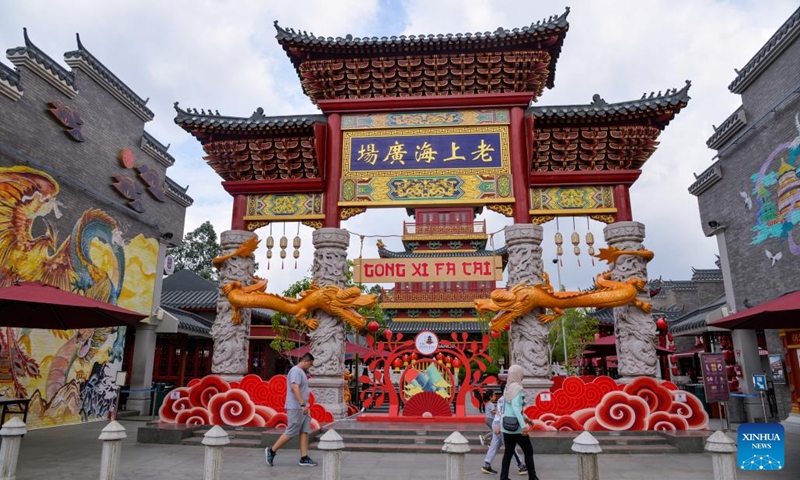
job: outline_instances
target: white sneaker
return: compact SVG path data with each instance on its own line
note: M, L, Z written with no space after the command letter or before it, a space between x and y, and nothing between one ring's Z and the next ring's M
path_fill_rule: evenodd
M485 439L483 434L479 435L479 439L481 446L485 446Z

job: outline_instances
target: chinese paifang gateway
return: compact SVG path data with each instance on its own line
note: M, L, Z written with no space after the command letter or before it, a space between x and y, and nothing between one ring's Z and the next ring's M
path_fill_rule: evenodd
M689 85L612 104L597 95L585 105L530 107L555 82L556 66L568 28L567 12L521 28L486 33L379 38L326 38L276 26L278 40L294 66L305 94L323 112L318 115L267 116L260 107L247 119L176 107L176 123L202 142L208 164L223 178L223 187L233 196L232 231L223 233L228 253L253 238L253 231L275 222L300 222L314 228L315 278L319 286L344 284L349 233L341 228L342 222L371 208L404 208L415 221L403 223L402 250L394 252L378 241L381 261L486 262L509 268L508 286L541 284L544 276L541 260L542 224L561 216L584 216L606 223L606 243L622 252L644 251L644 225L632 221L628 190L656 148L659 134L688 102ZM381 297L381 305L391 320L383 340L373 339L372 368L367 404L389 402L389 416L470 418L465 403L496 379L472 370L474 360L494 361L487 356L488 336L481 336L473 301L490 297L498 277L441 279L398 279ZM541 430L682 430L706 428L708 419L698 399L690 394L675 398L673 383L656 380L655 333L652 317L633 303L619 308L619 364L624 386L607 377L592 379L569 378L562 385L551 382L546 353L546 328L532 311L524 311L509 326L509 362L524 367L529 401L547 391L530 413ZM319 403L337 419L345 415L341 376L344 365L344 329L341 319L318 310L319 325L311 334L310 350L316 359L310 384ZM635 286L646 282L648 257L623 254L609 266L614 277ZM505 230L505 247L494 248L484 222L475 218L485 207L514 220ZM252 257L232 257L220 266L224 281L251 285ZM432 355L418 353L404 341L424 329L442 335L440 345ZM217 322L231 330L229 337L242 336L250 321L243 308L240 324L231 323L230 308L222 302ZM578 391L575 404L583 414L557 408L554 400ZM624 422L608 413L624 403L635 414ZM404 368L411 380L398 387L391 381L390 372ZM236 377L228 361L214 364L215 373ZM462 367L467 374L462 382L457 372ZM435 391L417 391L430 383Z

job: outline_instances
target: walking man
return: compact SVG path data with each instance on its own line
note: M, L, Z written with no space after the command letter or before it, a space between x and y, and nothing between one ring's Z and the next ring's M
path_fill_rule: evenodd
M300 437L300 451L301 457L299 461L299 466L312 467L318 465L308 455L309 434L311 430L311 418L309 410L309 387L306 373L313 364L314 358L310 353L306 353L301 358L297 365L291 368L287 376L287 391L285 403L288 424L284 432L272 446L266 449L266 461L269 466L273 466L276 452L299 433Z

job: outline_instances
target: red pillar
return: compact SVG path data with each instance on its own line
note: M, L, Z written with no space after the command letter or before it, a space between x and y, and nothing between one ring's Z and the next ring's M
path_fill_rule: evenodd
M240 194L235 194L232 212L231 230L246 230L246 222L244 219L246 213L247 201L246 195Z
M327 152L328 158L323 160L327 160L327 168L325 173L324 208L325 219L323 221L323 227L334 228L340 228L340 217L338 204L340 195L341 183L342 157L342 142L340 114L336 113L328 114L327 145Z
M633 221L632 217L631 204L628 185L614 185L614 197L615 207L617 208L616 221Z
M513 206L514 224L521 224L530 223L530 202L529 181L530 173L528 167L529 162L526 156L526 139L524 109L520 107L511 107L509 132L511 168L512 180L515 202Z

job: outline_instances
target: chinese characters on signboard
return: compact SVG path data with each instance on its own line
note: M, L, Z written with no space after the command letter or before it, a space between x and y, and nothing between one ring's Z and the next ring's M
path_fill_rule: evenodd
M501 133L487 133L459 133L455 134L402 136L394 135L350 138L350 157L344 160L349 162L351 172L359 171L429 169L496 168L501 168Z
M725 366L724 355L721 353L701 353L700 357L702 368L702 374L705 391L706 402L727 402L730 396L728 383L727 372Z

